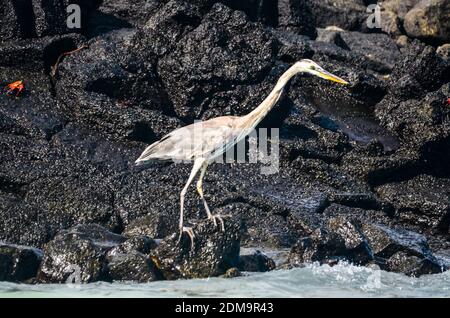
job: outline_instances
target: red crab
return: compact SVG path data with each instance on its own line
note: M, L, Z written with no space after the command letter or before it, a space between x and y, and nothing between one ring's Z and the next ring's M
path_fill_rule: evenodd
M23 81L21 80L8 84L5 88L6 89L8 89L6 93L7 94L9 94L17 90L16 95L17 96L23 91L24 87Z
M450 106L450 98L448 98L447 101L447 106Z

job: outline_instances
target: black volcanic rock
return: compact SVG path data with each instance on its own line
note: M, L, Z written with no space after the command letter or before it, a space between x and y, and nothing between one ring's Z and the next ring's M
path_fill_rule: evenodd
M35 277L42 258L42 251L31 247L8 244L0 242L0 281L22 282Z
M389 83L388 93L375 108L375 114L382 125L397 135L403 142L405 151L416 152L415 156L420 158L424 172L448 175L448 167L442 164L449 156L448 148L450 140L450 127L447 118L450 112L446 101L449 89L450 64L437 55L434 48L415 41L404 54L404 58L400 59L396 65Z
M98 11L92 13L92 18L89 24L96 26L100 26L104 28L109 26L114 29L122 27L140 26L144 25L150 16L162 5L162 1L132 0L127 1L107 0L103 0Z
M225 232L221 231L220 227L216 227L211 221L207 220L197 223L193 228L195 234L194 245L191 250L191 240L185 233L180 243L178 241L178 233L171 236L162 241L158 246L151 254L151 258L155 265L161 272L165 279L190 278L202 278L224 274L227 269L238 266L240 244L239 223L231 218L225 218Z
M328 217L325 225L317 229L309 236L301 239L291 250L289 257L289 264L296 266L306 263L317 262L328 264L333 264L339 261L346 261L362 265L375 263L385 270L403 273L412 276L418 276L433 273L439 273L446 269L445 265L433 255L424 236L417 233L400 229L394 230L383 225L364 221L365 217L354 213L351 217L344 215Z
M450 5L448 1L444 0L421 0L404 16L404 27L407 34L411 37L419 38L435 42L448 42L450 39L450 23L448 18L450 14Z
M33 12L35 19L34 24L36 35L39 37L43 36L85 31L90 17L93 10L97 8L101 2L101 0L33 0ZM67 11L68 6L72 4L79 5L80 19L80 28L69 28L67 22L69 14ZM29 23L33 23L33 21L29 21ZM71 10L70 13L74 13Z
M238 268L240 271L257 272L266 272L275 269L276 266L274 261L270 258L261 252L257 250L254 254L240 255Z
M317 36L317 32L314 26L316 25L315 17L312 12L310 6L309 1L301 0L279 0L278 3L278 27L284 30L294 33L308 36L313 39Z
M328 233L318 228L311 236L301 239L297 244L292 247L289 257L289 263L294 266L312 262L329 263L333 263L339 260L345 260L345 242L337 235Z
M46 210L47 215L52 215L51 225L66 228L81 222L82 223L89 222L102 223L110 229L113 230L118 228L119 224L116 213L112 207L113 194L110 189L99 180L99 183L88 182L82 179L62 178L55 177L50 179L43 178L27 186L27 194L25 198L25 202L39 206Z
M403 54L401 59L399 59L390 78L391 94L395 94L398 89L395 85L404 76L409 75L418 82L421 88L430 91L436 90L449 80L449 63L443 60L436 52L435 48L425 45L418 41L414 41Z
M67 230L62 231L51 241L44 248L44 256L38 274L38 281L58 283L69 282L86 283L104 279L107 279L107 274L106 255L107 251L125 241L125 237L110 232L100 226L93 224L88 225L79 225Z
M114 281L120 280L121 281L131 281L140 282L140 283L153 281L161 279L161 276L148 256L136 251L123 254L121 253L108 254L107 258L108 262L108 276Z
M115 247L111 249L108 253L108 255L120 254L124 254L136 251L143 254L149 254L152 249L156 248L157 244L154 240L147 236L139 235L129 237L126 241Z
M149 143L162 136L179 125L179 121L166 115L172 113L168 107L165 93L151 65L146 65L143 60L128 59L126 53L131 38L136 32L118 30L98 39L89 45L89 48L67 57L59 67L56 88L59 107L65 112L70 114L78 120L108 135L112 138L142 141Z
M420 175L416 177L406 181L392 183L386 184L376 188L376 192L379 194L380 198L390 203L395 207L397 216L405 222L431 229L447 234L449 233L450 219L450 179L440 179L427 175ZM414 192L414 197L409 194Z
M190 120L196 118L207 109L210 102L218 93L225 92L239 85L247 85L260 83L271 70L275 51L275 42L269 33L257 25L248 21L245 15L238 11L234 11L220 4L215 4L210 11L203 18L199 26L180 40L174 50L162 58L158 63L158 71L173 105L177 116ZM233 109L232 113L238 113L241 109Z
M97 8L101 1L99 0L35 0L31 1L27 0L4 0L0 13L0 38L3 40L10 39L40 37L51 35L58 35L75 32L81 32L85 30L92 11ZM79 6L80 10L80 28L69 28L67 24L68 15L67 8L71 4L75 4Z
M445 145L449 145L450 128L446 119L450 113L449 109L446 102L446 95L449 85L447 84L437 91L428 94L421 98L404 101L396 99L392 100L383 100L376 108L376 113L383 124L411 146L411 148L420 150L422 154L426 159L433 160L437 153L435 152L441 152L443 157L448 157L448 153L444 151Z
M161 275L147 255L157 245L149 237L137 236L128 239L123 236L112 233L96 224L80 225L61 232L44 247L44 257L38 273L38 281L43 282L67 282L86 283L101 280L112 280L146 282L162 279Z
M419 234L410 231L400 230L393 230L381 225L373 224L362 224L361 230L366 238L375 258L375 261L379 264L381 268L389 271L400 272L412 276L419 276L424 274L439 273L446 269L431 253L425 238Z
M157 238L163 238L177 230L176 223L177 219L178 218L174 217L175 213L164 213L161 206L161 210L155 208L156 204L152 204L152 208L149 212L149 214L141 217L138 217L126 225L125 229L124 234L129 236L136 235L148 235ZM143 209L142 214L145 214L145 205L139 205ZM128 216L127 214L123 220L128 220Z
M378 185L407 178L412 176L423 169L423 163L419 161L420 156L415 149L405 148L398 149L392 153L373 153L367 149L355 149L344 156L342 163L342 169L349 174L357 177L372 185Z
M109 250L106 256L108 271L108 277L112 280L146 282L162 279L162 276L151 261L148 255L157 245L155 241L148 237L139 235L130 237L124 242L116 246Z
M35 29L33 24L34 20L34 16L32 6L32 2L27 0L4 0L0 9L0 38L2 42L6 40L24 38L29 38L36 35Z
M52 46L55 47L60 43L66 41L67 48L71 44L74 46L79 37L68 35L58 37L46 37L38 39L31 39L12 41L7 41L0 43L0 51L2 58L0 61L0 66L5 67L37 72L45 70L46 62L50 63L47 59L48 48ZM64 52L59 52L60 54ZM56 62L57 55L55 59Z
M362 30L366 28L365 23L369 15L366 11L367 7L362 0L308 0L307 2L314 17L316 22L316 26L319 27L336 26L346 30L353 31Z
M137 35L134 39L134 44L138 47L138 51L143 51L146 47L147 53L143 52L144 55L152 54L153 55L161 56L166 54L177 45L177 41L187 34L192 31L200 24L202 17L202 12L201 7L195 3L191 2L176 0L171 0L166 3L156 12L151 16L145 24L143 30L138 31Z
M0 193L0 240L6 242L24 245L28 245L37 247L41 247L55 234L48 224L49 220L43 211L36 207L22 201L20 197L14 195L9 193ZM7 183L3 179L1 182L2 186L8 186L13 187L18 185ZM11 187L9 191L18 191Z
M403 273L407 275L416 277L425 274L430 274L441 273L445 268L440 265L440 264L433 260L425 259L412 255L402 252L397 252L388 259L384 268L389 271Z
M315 40L319 42L332 43L345 50L350 50L350 49L340 34L342 33L339 31L327 29L319 29L318 32L318 36Z
M366 7L372 0L285 1L179 0L79 2L87 6L83 34L73 33L62 25L66 0L7 1L0 9L0 86L22 79L26 89L18 96L0 93L0 241L46 249L39 277L48 282L114 280L151 281L156 279L226 275L232 277L239 274L239 246L258 248L293 248L292 264L314 261L332 264L341 259L364 265L378 263L383 269L417 275L436 272L448 249L449 112L449 62L434 48L404 38L400 49L388 35L365 29ZM345 86L303 74L292 79L274 108L257 127L279 128L280 152L277 173L267 175L262 172L263 163L211 164L204 179L205 196L213 213L227 214L225 234L205 220L206 211L192 186L186 195L185 225L193 225L197 235L193 252L186 235L178 245L179 194L190 172L191 165L153 162L135 169L133 163L145 147L179 126L218 116L245 114L261 103L284 71L302 58L309 58L351 83ZM411 3L390 1L397 34ZM272 263L261 255L244 256L247 270L272 268ZM317 26L323 27L337 25L322 31L332 36L324 42L313 40ZM363 232L365 228L381 225L384 229Z
M318 262L322 263L333 264L338 261L343 260L364 266L373 260L373 256L366 240L360 229L360 224L357 217L348 213L342 214L328 213L322 217L323 223L318 227L309 235L300 239L292 248L289 257L289 263L296 266L305 263Z
M245 12L248 17L251 21L258 22L274 27L277 26L278 20L279 20L278 16L277 1L269 0L250 0L246 1L234 0L223 0L219 1L231 8L235 10L239 10ZM208 1L212 3L215 1Z
M395 42L387 35L379 33L368 33L370 34L355 32L340 32L342 39L351 51L362 56L372 65L368 66L372 69L382 73L390 73L396 63L400 57L400 53Z
M358 226L357 222L353 222L347 218L340 216L330 218L327 222L327 226L328 230L336 234L343 239L345 247L349 252L349 254L355 254L349 257L353 259L357 262L364 263L371 259L371 254L367 246L365 239L361 233Z

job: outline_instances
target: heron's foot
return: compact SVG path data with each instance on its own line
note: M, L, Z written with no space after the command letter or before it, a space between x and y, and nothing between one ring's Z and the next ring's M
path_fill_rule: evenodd
M191 241L191 249L194 249L194 241L195 235L193 229L190 227L182 227L182 229L180 229L180 234L179 238L178 243L180 243L184 232L185 233L189 236L189 237Z
M211 213L208 217L209 220L212 220L215 226L218 226L218 222L217 222L218 220L221 226L221 229L224 233L225 231L224 221L223 218L230 217L232 216L230 215L212 214Z

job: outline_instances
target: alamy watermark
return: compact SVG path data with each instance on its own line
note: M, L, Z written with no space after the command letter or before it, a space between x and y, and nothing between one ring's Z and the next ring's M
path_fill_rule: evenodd
M68 277L66 278L65 282L69 287L74 288L79 287L82 282L81 277L81 267L75 264L71 264L66 268L66 272L70 273Z
M381 269L378 265L374 264L369 264L367 267L371 272L369 276L367 278L366 282L362 287L363 290L368 291L373 291L381 289L383 285L381 281L382 270Z
M366 12L370 14L368 18L366 23L368 28L372 29L375 28L381 28L381 5L377 4L372 4L367 7L367 8Z
M213 128L205 127L200 120L193 125L193 129L187 131L187 135L180 136L183 140L182 144L170 154L174 163L188 163L198 158L207 158L210 162L219 163L261 163L261 174L268 175L277 173L279 170L279 128L273 128L269 129L265 128L253 129L249 131L244 128L240 130L238 129L215 127Z
M76 28L80 29L81 27L81 9L79 5L75 4L71 4L67 6L66 11L68 14L66 22L67 24L67 28L72 29Z

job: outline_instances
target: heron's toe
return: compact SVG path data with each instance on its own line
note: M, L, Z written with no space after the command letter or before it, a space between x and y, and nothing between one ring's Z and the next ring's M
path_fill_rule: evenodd
M227 217L231 217L231 215L212 214L211 214L210 218L208 219L212 219L213 222L216 227L217 225L217 219L220 222L221 228L224 233L225 231L224 221L223 218Z
M186 233L189 237L191 241L191 249L195 248L194 247L194 241L195 235L193 229L190 227L183 227L180 231L180 236L178 242L181 242L181 240L183 233Z

